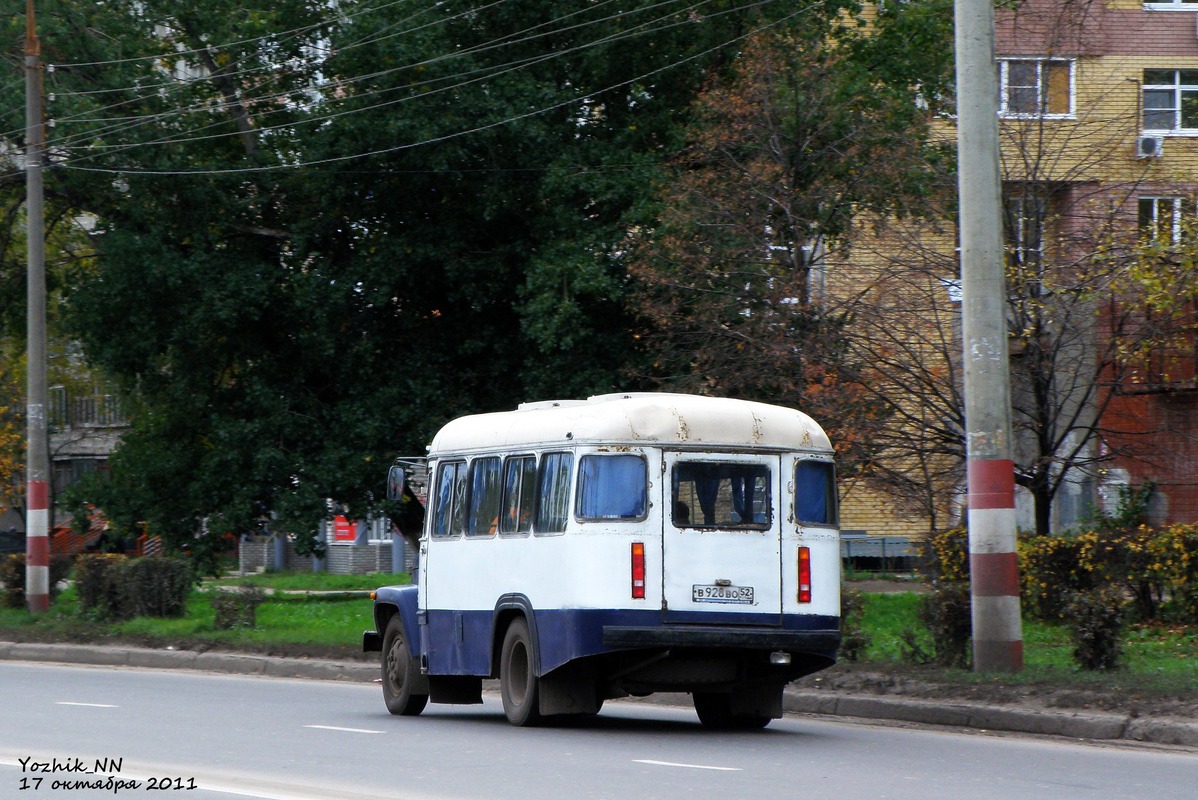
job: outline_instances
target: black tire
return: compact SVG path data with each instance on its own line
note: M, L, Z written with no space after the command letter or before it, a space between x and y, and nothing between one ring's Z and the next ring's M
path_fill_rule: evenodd
M412 688L418 677L419 665L418 660L410 655L401 617L396 613L389 621L384 634L381 669L383 694L385 703L390 713L395 715L410 716L419 715L426 707L429 697L427 693L415 693Z
M693 703L701 724L705 727L722 730L758 730L767 726L773 718L762 715L735 715L731 709L732 694L726 693L697 693L693 693Z
M534 652L527 622L523 617L512 620L507 630L502 644L499 673L502 703L507 720L517 726L531 726L540 722L538 682L535 672Z

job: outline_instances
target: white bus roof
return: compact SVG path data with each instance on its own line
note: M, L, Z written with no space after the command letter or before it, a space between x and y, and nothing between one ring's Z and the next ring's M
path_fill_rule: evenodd
M432 458L451 453L559 445L568 443L628 445L645 444L691 447L740 447L831 452L830 440L820 426L806 414L793 409L750 401L670 393L622 393L594 396L584 400L547 401L522 404L517 410L460 417L446 424L434 438L428 450Z

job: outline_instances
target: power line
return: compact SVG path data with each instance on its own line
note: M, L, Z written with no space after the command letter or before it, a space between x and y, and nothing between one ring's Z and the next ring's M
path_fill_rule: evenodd
M328 164L392 153L451 140L498 127L545 113L599 96L615 89L641 81L716 52L736 42L779 25L805 12L804 8L707 49L666 65L618 82L596 91L583 93L569 99L497 121L422 140L364 152L308 161L250 167L189 170L145 170L125 167L119 168L83 167L68 163L54 164L58 168L112 174L156 175L161 176L239 174L285 170Z
M664 6L675 4L679 0L666 0L628 13L622 12L532 36L524 36L529 32L578 15L580 10L536 25L518 32L510 33L472 47L431 57L422 61L401 65L394 68L338 81L334 84L340 88L368 79L407 70L423 68L448 59L458 58L499 48L523 44L548 35L553 35L642 13ZM101 135L117 133L150 125L157 121L164 121L191 111L221 111L231 106L226 102L214 103L206 99L183 109L172 109L159 114L143 115L127 118L117 118L111 126L89 129L73 137L61 138L55 143L60 147L69 147L75 140L83 138L91 139ZM294 110L294 103L290 97L291 93L303 91L303 87L297 87L286 92L276 92L249 98L237 98L235 103L244 106L259 104L278 107L277 111L268 113L281 113ZM670 13L650 21L644 21L616 36L611 36L565 51L560 51L555 55L562 55L583 50L590 46L598 46L629 37L653 31L649 26L668 18ZM536 63L538 59L534 57L518 61L441 77L436 81L447 81L484 72L489 68L500 75L513 65ZM712 17L737 12L768 3L774 0L760 0L710 15ZM690 14L711 0L701 0L672 13L677 14L685 13ZM168 141L183 141L176 135L156 142L113 146L120 150L144 144L164 143ZM349 99L357 99L399 90L392 88L358 94ZM267 65L261 69L273 69L269 76L273 79L285 77L287 73ZM147 95L140 96L107 106L114 107L145 100ZM194 81L181 81L175 84L177 92L187 87ZM58 117L55 122L84 121L76 117ZM226 120L202 126L199 130L226 125ZM228 77L228 72L202 79L207 80ZM320 66L308 63L305 68L318 71ZM486 8L496 5L507 0L499 0ZM240 74L251 74L252 70L243 70ZM586 11L592 11L599 6L591 6ZM340 53L350 48L338 47ZM309 86L307 91L315 91L315 87ZM604 5L615 0L605 0Z
M619 36L608 36L593 42L544 55L535 56L499 65L489 66L438 78L430 83L458 80L458 82L416 94L339 112L318 115L277 125L261 126L254 130L258 134L324 122L351 114L355 114L420 99L497 77L551 60L624 39L656 32L690 22L683 22L652 28L646 27L652 23L660 22L664 17L645 22L636 28L625 31ZM208 125L154 141L110 146L110 153L83 157L90 159L151 145L164 144L176 144L227 137L235 134L222 133L205 136L188 136L184 139L185 134L228 125L228 120L219 120ZM395 88L346 97L347 101L395 91ZM439 56L416 65L409 65L398 69L404 69L434 62L443 58ZM192 108L203 110L221 110L208 105L199 105ZM70 146L70 139L58 141L59 146ZM175 115L174 111L160 117L167 118ZM258 100L242 100L244 105ZM95 132L80 135L95 136ZM294 109L280 109L279 113ZM735 10L742 10L748 6L743 6ZM336 86L343 86L343 82L338 82ZM119 130L118 126L109 130ZM137 121L142 118L130 118ZM92 147L106 147L101 145Z

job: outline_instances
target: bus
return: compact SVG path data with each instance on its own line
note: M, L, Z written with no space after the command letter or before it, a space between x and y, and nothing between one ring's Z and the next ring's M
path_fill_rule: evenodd
M505 717L516 726L532 725L550 716L597 714L605 700L661 692L689 693L701 724L718 729L759 729L781 715L786 684L834 664L839 643L840 559L833 447L822 427L801 411L757 402L668 393L621 393L571 400L524 403L513 411L466 416L447 423L429 445L427 510L420 530L415 585L384 586L372 594L375 629L363 633L363 650L380 653L384 702L393 715L418 715L430 703L481 703L483 679L497 679ZM394 467L387 485L400 497L403 467Z

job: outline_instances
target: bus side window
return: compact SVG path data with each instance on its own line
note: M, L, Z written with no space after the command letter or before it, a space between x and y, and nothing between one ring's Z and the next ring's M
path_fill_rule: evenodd
M553 533L564 532L568 519L568 507L573 468L573 453L546 453L542 458L537 482L538 486L534 530L538 533Z
M536 464L534 456L520 456L507 459L504 469L503 511L500 521L499 528L501 533L526 533L531 529L536 485Z
M462 529L464 505L466 466L464 462L442 463L438 468L436 496L432 529L432 535L436 537L456 536Z
M586 455L581 459L579 475L578 516L582 519L641 519L647 514L647 469L644 459L635 455Z
M820 525L835 525L837 521L837 500L834 467L832 463L821 461L800 461L796 464L795 477L795 503L796 515L799 522Z
M498 526L501 500L500 461L499 457L474 458L470 466L470 495L467 534L473 536L485 536L494 534Z

